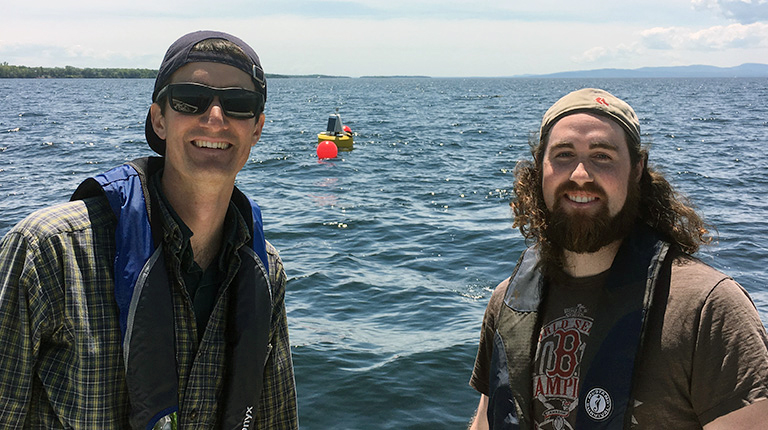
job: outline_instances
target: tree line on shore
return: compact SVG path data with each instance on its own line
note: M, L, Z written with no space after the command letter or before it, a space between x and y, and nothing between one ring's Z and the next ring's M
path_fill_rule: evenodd
M149 69L125 68L78 68L70 66L63 67L34 67L10 65L5 61L0 64L0 79L3 78L144 78L155 79L159 70ZM340 78L345 76L335 76L314 74L312 75L283 75L266 73L267 79L278 78Z
M120 68L78 68L70 66L63 67L33 67L9 65L6 61L0 64L0 78L155 78L158 70L146 69Z

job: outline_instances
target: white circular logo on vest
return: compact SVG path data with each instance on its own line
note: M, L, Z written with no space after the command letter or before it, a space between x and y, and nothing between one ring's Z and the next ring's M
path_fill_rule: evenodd
M596 421L601 421L607 418L610 414L612 410L612 401L608 392L601 388L594 388L588 392L585 399L585 408L587 413L590 418Z

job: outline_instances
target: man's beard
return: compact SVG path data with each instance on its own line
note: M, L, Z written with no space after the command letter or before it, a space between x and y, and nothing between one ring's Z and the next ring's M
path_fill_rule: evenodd
M638 216L640 195L639 184L630 180L624 205L620 211L614 216L610 216L605 192L596 185L589 183L580 188L571 182L561 185L555 193L556 199L553 209L548 214L548 218L544 234L546 241L555 249L550 249L562 257L562 249L577 253L593 253L605 246L625 237L632 231ZM580 214L576 215L566 213L562 206L560 197L565 191L587 191L597 194L604 203L597 213L592 216Z

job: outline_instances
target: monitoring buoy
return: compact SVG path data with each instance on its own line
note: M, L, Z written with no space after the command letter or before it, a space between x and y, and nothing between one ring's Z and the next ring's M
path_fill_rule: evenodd
M338 154L338 149L335 143L331 141L323 141L318 144L316 152L319 159L327 159L336 158Z
M343 150L351 150L353 147L353 137L351 132L351 128L342 124L340 116L337 112L336 114L331 114L328 121L327 130L318 134L318 142L329 141L333 142L339 148Z

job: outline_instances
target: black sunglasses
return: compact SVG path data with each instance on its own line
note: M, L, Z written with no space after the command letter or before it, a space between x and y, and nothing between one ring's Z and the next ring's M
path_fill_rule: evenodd
M160 101L167 96L171 107L176 112L192 115L198 115L206 112L215 97L218 97L224 114L232 118L241 119L252 118L261 113L264 107L264 97L262 93L238 87L228 88L216 88L197 83L174 83L166 86L159 91L156 99Z

